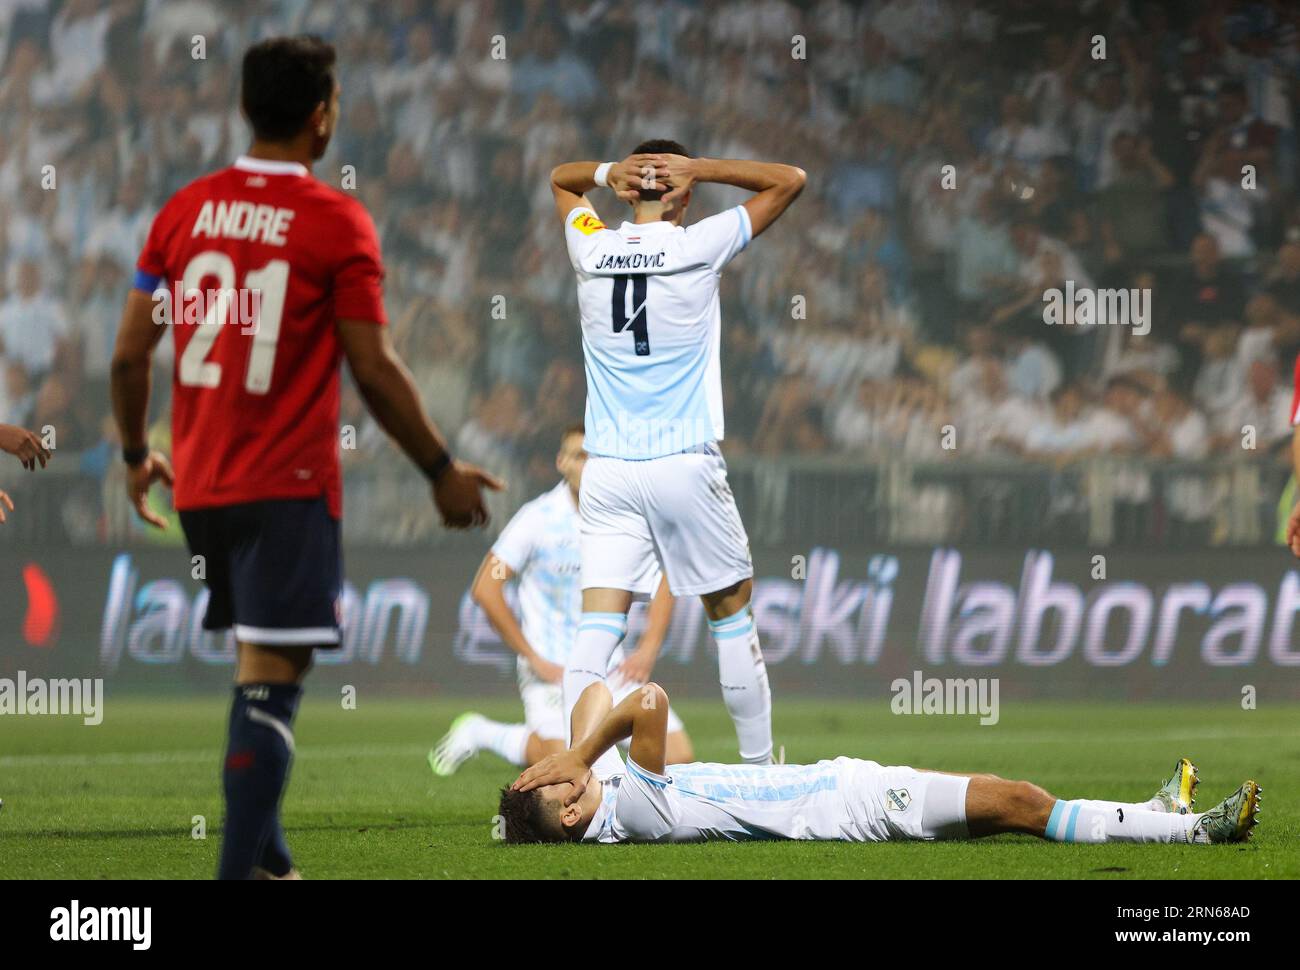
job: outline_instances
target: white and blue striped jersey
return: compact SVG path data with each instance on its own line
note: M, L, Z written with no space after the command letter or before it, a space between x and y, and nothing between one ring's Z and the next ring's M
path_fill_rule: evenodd
M581 612L579 537L580 525L577 505L566 482L562 481L552 489L522 506L504 529L492 547L492 553L515 573L521 626L526 639L541 656L555 663L565 664L576 635ZM532 675L532 666L520 657L519 666L521 678Z
M732 765L701 763L670 765L663 776L646 770L628 758L623 775L604 780L601 803L584 834L583 841L607 842L680 842L794 839L864 841L861 813L850 806L853 772L860 763L846 757L807 765Z
M566 246L576 275L587 385L585 448L590 454L637 460L656 458L724 437L720 363L720 307L718 289L721 271L748 243L753 233L747 210L740 205L684 228L662 221L638 225L625 222L615 231L606 227L589 207L576 207L565 219Z

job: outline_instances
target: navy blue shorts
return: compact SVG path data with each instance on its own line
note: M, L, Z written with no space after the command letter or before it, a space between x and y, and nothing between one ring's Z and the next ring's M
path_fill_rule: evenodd
M340 525L329 513L324 498L271 500L179 512L180 520L192 555L203 557L210 596L203 625L206 630L223 630L233 626L237 641L264 646L306 646L330 648L340 646L339 607L342 588Z

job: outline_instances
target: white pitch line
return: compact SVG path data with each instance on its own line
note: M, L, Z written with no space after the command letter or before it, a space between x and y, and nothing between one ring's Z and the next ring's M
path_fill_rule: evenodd
M1071 734L1050 735L1032 731L1014 732L993 729L979 731L980 744L1018 744L1072 743L1107 744L1161 741L1185 743L1200 741L1247 740L1295 737L1292 731L1261 732L1230 729L1212 729L1190 732L1173 730L1157 733L1122 733L1081 737ZM0 768L47 767L90 767L220 762L221 752L215 749L53 755L45 754L0 756ZM415 757L425 754L426 749L419 745L400 743L362 745L314 746L300 748L296 757L308 760L331 760L357 757L409 755ZM936 736L927 732L907 732L887 731L881 735L888 744L938 744L970 741L968 734L957 738Z
M47 767L89 767L194 763L215 763L221 760L221 751L217 749L162 751L123 753L45 755L20 755L0 756L0 768ZM387 744L328 746L299 748L296 759L315 760L394 755L420 756L427 750L419 745L391 743Z

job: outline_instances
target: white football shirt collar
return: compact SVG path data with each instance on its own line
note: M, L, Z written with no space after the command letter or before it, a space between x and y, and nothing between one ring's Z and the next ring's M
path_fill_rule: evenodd
M310 173L307 167L298 162L277 160L261 159L244 155L237 158L233 166L240 170L264 174L289 175L306 176Z

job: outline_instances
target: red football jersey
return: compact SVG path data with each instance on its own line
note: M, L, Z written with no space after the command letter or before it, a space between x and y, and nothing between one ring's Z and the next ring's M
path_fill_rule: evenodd
M314 179L303 165L243 157L231 167L199 179L177 192L157 215L138 263L136 286L151 292L165 280L171 299L175 359L172 410L176 508L193 509L270 499L324 496L335 519L341 516L342 492L339 451L340 346L335 325L341 317L386 324L382 298L383 269L376 230L364 207L356 200Z

